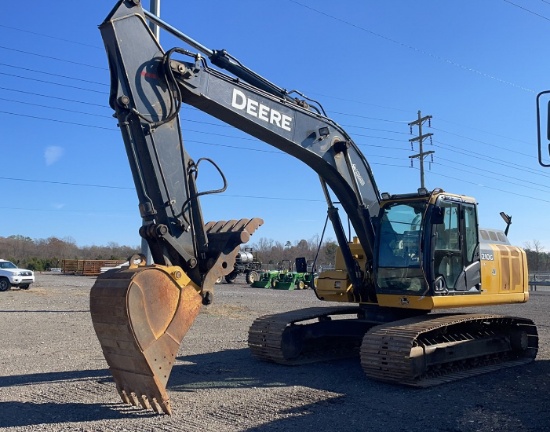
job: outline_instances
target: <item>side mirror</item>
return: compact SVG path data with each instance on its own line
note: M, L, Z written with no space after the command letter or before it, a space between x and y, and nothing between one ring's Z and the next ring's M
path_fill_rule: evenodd
M435 225L438 224L443 224L444 222L444 218L445 212L444 208L435 206L432 208L431 215L431 223Z
M512 221L512 217L503 212L500 212L501 217L502 217L506 224L505 233L506 237L508 235L510 224L511 226Z
M550 167L550 99L550 91L543 91L538 94L536 99L537 103L537 125L538 147L538 157L540 166ZM545 143L543 143L541 128L545 128ZM541 112L541 106L546 109L546 112ZM543 146L546 147L544 152L543 156Z

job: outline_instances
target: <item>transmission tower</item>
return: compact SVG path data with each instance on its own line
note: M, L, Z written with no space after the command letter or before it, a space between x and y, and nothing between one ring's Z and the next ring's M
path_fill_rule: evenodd
M413 164L413 159L419 159L420 163L420 187L425 189L424 178L424 158L428 155L432 155L436 152L432 151L428 151L424 152L423 147L423 143L425 139L430 138L431 143L431 139L432 133L422 134L422 128L423 124L427 121L429 126L431 126L431 120L432 116L429 115L422 117L420 109L418 112L418 117L415 121L408 123L410 130L411 135L413 126L418 126L418 134L416 137L409 140L411 144L411 150L413 147L413 143L418 141L419 145L419 153L408 157L411 159L411 167Z

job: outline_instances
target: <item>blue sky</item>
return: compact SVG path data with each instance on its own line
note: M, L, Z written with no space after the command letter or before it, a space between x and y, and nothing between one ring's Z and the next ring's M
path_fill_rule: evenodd
M296 89L321 102L328 115L344 127L370 162L379 190L394 193L414 192L420 183L417 160L411 169L409 156L418 153L418 147L411 148L408 123L416 119L418 111L433 116L430 129L426 123L423 132L433 134L433 144L426 144L424 151L434 151L433 163L426 159L425 186L473 196L478 200L481 226L505 228L499 212L512 214L511 241L521 246L537 241L550 252L550 232L545 221L550 209L550 170L539 167L537 158L535 93L550 88L550 57L546 43L550 29L550 0L465 0L458 2L434 0L354 1L302 0L249 0L196 2L161 0L161 18L211 49L226 49L250 68L284 88ZM108 104L109 72L98 27L116 2L100 0L85 4L62 0L55 2L7 2L2 7L0 76L1 172L0 236L22 235L37 239L52 237L70 238L80 246L115 244L140 245L138 204L120 132ZM225 194L202 199L205 221L262 216L265 222L252 239L252 244L262 238L284 242L315 239L321 234L327 212L317 175L301 162L185 105L180 113L186 148L193 158L210 157L220 165L230 184ZM207 169L200 173L199 186L202 190L220 187L220 179ZM183 45L161 33L161 43L165 49Z

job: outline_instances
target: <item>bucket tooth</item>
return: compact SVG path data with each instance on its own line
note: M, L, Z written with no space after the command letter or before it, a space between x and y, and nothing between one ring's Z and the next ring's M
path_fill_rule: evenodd
M128 396L125 390L118 390L120 396L123 402L127 404L131 404L130 398Z
M151 409L151 406L146 395L141 395L140 399L139 397L140 405L141 405L143 409Z
M136 407L139 405L139 401L135 393L133 391L131 394L131 404Z
M171 415L172 413L170 402L171 401L167 400L161 405L161 407L165 414Z

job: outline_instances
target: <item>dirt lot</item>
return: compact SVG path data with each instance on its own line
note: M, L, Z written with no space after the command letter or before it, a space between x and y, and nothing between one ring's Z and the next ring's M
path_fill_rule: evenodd
M121 404L115 390L93 330L89 313L88 294L95 279L87 277L39 274L35 285L28 291L14 289L0 294L0 428L7 430L60 431L299 431L303 432L324 430L345 431L545 431L550 429L550 292L534 292L528 304L482 309L488 311L524 316L535 320L539 329L541 347L536 361L524 367L514 368L428 389L418 390L369 381L363 374L358 359L295 367L287 367L259 362L247 350L247 329L256 317L269 313L322 305L311 291L279 291L250 288L243 284L218 284L214 304L203 310L184 341L168 385L174 416L160 416Z

